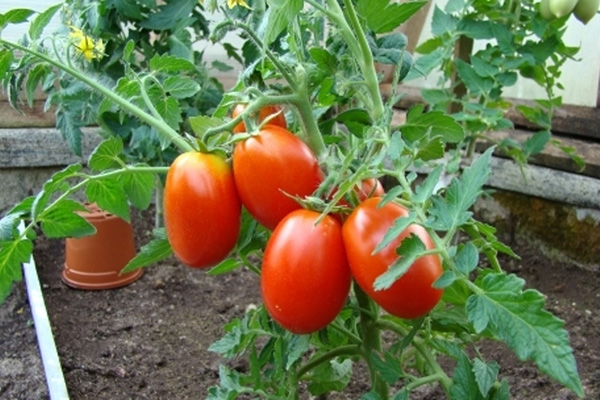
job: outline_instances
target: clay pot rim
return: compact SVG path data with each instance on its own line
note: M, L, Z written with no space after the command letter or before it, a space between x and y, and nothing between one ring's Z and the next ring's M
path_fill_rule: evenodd
M119 218L111 213L107 211L103 210L95 203L87 203L87 201L84 205L88 211L78 211L77 213L83 217L89 220L102 220L112 218Z

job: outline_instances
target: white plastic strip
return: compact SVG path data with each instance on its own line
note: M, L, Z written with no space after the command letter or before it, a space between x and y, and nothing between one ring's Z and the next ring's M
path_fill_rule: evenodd
M23 264L23 268L28 295L31 312L35 326L36 334L41 355L47 383L50 399L55 400L65 400L69 399L66 383L62 371L44 300L33 256L29 262ZM18 228L22 229L22 225Z

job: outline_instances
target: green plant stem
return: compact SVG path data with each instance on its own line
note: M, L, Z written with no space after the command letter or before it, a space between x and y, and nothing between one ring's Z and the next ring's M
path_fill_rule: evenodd
M336 0L326 0L330 10L327 14L330 19L336 24L355 58L364 77L367 89L369 91L371 100L368 108L372 111L373 118L377 121L385 114L385 108L379 88L379 82L375 68L372 54L366 38L365 33L356 14L352 0L344 0L344 4L347 12L347 18L343 11ZM309 3L314 5L314 1Z
M381 400L387 400L389 397L389 388L386 383L379 376L375 367L371 361L371 354L374 352L381 353L382 348L381 341L381 333L379 328L376 323L378 314L375 310L377 307L364 291L354 281L354 291L360 311L360 316L359 327L363 341L362 350L363 348L364 357L368 367L370 375L372 390L379 395ZM363 311L368 309L368 312Z
M423 357L430 369L434 372L431 376L436 376L437 382L438 380L447 393L452 385L452 379L446 374L437 361L422 338L415 336L413 339L412 344L419 354ZM389 330L396 333L401 336L405 336L410 332L399 325L391 321L383 319L379 319L374 324L379 328Z
M363 339L353 333L343 326L336 322L334 322L329 325L329 327L337 331L348 338L349 339L355 344L361 344Z
M361 353L361 346L354 344L349 344L351 345L340 346L318 356L312 358L299 368L296 374L297 380L300 380L307 373L321 364L337 357L342 356L353 356L357 355Z
M65 72L84 83L115 103L144 122L154 127L161 134L183 151L194 151L193 146L182 137L163 120L155 117L133 104L110 89L105 87L101 84L81 71L77 69L64 64L42 53L19 44L0 39L0 44L10 48L17 49L22 51L48 63Z

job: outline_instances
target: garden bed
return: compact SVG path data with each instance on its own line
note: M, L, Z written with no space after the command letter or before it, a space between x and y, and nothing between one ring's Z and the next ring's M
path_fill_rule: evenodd
M139 280L124 288L106 291L84 291L67 288L60 279L64 254L64 241L39 238L36 243L35 258L69 393L73 399L114 399L205 398L208 388L217 382L220 357L206 350L222 333L222 325L236 316L242 316L247 306L260 302L258 278L248 271L240 270L223 276L211 277L204 271L186 268L173 259L148 268ZM505 260L504 268L526 279L530 287L538 289L548 296L547 308L567 323L587 398L598 399L600 394L600 272L580 269L573 264L553 261L547 258L536 248L515 239L511 244L522 260ZM0 398L15 399L42 399L48 396L24 287L18 285L0 310ZM502 367L501 375L510 381L513 399L570 399L576 397L538 372L533 364L520 362L501 345L490 343L484 347L488 358L497 360ZM145 242L152 227L152 212L134 214L134 223L139 245ZM365 390L367 382L358 368L357 377L344 395L333 394L330 398L358 399ZM439 391L424 389L417 398L431 399L445 398ZM243 359L229 362L230 367L242 369L248 367Z

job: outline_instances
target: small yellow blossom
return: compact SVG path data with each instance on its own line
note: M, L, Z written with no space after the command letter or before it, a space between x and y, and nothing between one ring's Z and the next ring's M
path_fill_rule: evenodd
M246 8L251 9L249 5L247 4L245 0L227 0L227 5L229 9L232 9L237 6L241 6Z
M104 55L105 46L101 38L96 42L90 37L84 34L80 29L73 26L69 26L72 32L68 35L74 40L75 49L83 55L86 60L91 61L94 59L101 59Z

